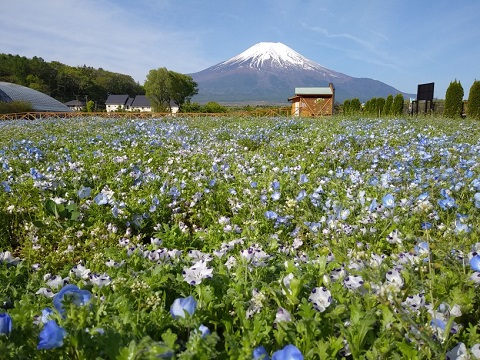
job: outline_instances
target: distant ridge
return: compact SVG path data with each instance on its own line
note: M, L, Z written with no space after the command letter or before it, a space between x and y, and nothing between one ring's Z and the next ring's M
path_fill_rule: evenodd
M403 93L407 98L416 95L404 93L380 81L367 78L357 78L331 70L303 56L283 43L261 42L254 45L243 52L227 60L196 73L188 74L199 84L199 94L194 97L193 101L204 103L210 101L214 101L222 103L262 103L277 104L288 103L287 99L294 95L294 87L327 86L331 81L334 85L336 90L335 97L336 102L342 102L346 99L353 98L358 98L363 102L375 97L386 97L391 94Z

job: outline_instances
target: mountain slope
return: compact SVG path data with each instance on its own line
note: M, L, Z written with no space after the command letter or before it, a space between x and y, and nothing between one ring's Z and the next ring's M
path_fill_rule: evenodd
M199 84L199 94L194 97L193 101L201 102L216 101L222 103L286 103L288 98L294 95L294 87L304 87L327 86L331 81L334 85L336 90L335 97L337 102L342 102L348 98L359 98L362 102L374 97L385 97L391 94L395 95L401 91L379 81L366 78L355 78L329 69L303 56L282 43L261 42L251 47L240 54L220 63L199 72L189 75Z

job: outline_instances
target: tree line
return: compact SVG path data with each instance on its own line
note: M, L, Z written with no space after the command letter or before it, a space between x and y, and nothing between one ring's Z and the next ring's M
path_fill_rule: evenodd
M0 54L0 80L25 86L42 92L64 103L71 100L91 100L103 105L109 94L127 94L131 96L145 94L144 88L134 80L131 76L108 71L101 68L97 69L85 65L73 67L56 61L48 62L39 57L29 58L17 55L5 54Z
M386 98L373 98L367 101L363 106L358 98L350 99L345 100L343 104L343 113L346 115L353 115L357 114L361 112L366 115L380 116L393 115L399 115L403 113L404 99L403 95L399 93L394 98L391 94Z
M452 81L447 89L445 99L445 106L443 116L451 118L455 118L467 116L473 119L480 119L480 81L475 80L470 89L466 109L465 108L463 99L464 95L464 91L460 81L456 80Z

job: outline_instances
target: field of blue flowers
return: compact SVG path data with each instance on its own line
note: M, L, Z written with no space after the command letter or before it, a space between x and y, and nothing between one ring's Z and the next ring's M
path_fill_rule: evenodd
M480 359L480 189L480 122L435 118L374 119L352 118L293 119L285 118L173 118L130 120L81 117L67 120L8 121L0 123L0 355L6 359L317 359Z

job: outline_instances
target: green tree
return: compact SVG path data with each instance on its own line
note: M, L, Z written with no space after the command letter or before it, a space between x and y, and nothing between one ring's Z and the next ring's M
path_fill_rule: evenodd
M351 100L350 104L350 108L351 114L355 114L360 112L362 107L360 100L357 98L355 98Z
M394 97L390 113L393 115L400 115L403 113L404 99L403 95L400 93L399 93Z
M93 112L95 107L95 102L92 100L88 100L86 104L86 111L89 112Z
M186 103L190 102L191 98L198 93L198 86L191 76L170 71L169 74L170 78L171 92L171 100L180 108Z
M460 81L455 80L451 83L447 89L445 99L444 116L451 118L457 118L462 115L464 91Z
M350 115L351 111L350 113L350 104L352 102L348 99L346 99L343 104L343 113L346 115Z
M467 115L475 119L480 119L480 81L475 80L470 89L469 93L467 111Z
M383 112L386 101L384 98L377 98L376 103L375 111L375 115L379 116L383 114Z
M383 115L390 115L392 106L393 104L393 95L390 94L386 99L383 111Z
M197 85L190 76L170 71L165 68L154 69L149 71L144 87L146 92L146 96L150 99L154 111L171 111L171 101L180 107L190 100L192 96L198 93Z
M216 102L209 102L202 106L202 112L209 113L226 113L228 109L225 107L221 105Z

